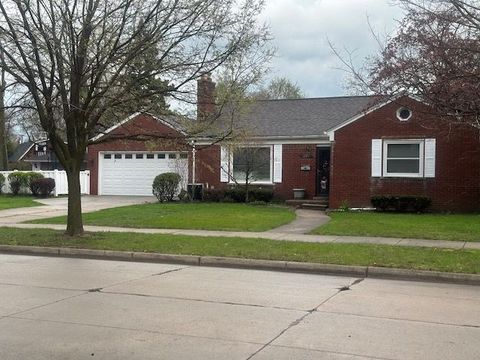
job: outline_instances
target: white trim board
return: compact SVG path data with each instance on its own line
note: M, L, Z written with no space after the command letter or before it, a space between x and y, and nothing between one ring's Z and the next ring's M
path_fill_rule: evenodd
M324 132L328 136L330 141L335 141L335 131L336 131L350 124L379 109L399 99L400 98L405 97L413 100L418 102L422 102L419 99L413 96L403 94L399 94L390 98L389 99L378 104L352 117L330 129Z

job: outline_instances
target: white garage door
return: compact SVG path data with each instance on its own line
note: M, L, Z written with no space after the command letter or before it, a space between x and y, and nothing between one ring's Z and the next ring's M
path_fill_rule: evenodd
M182 180L180 188L185 188L188 180L188 166L187 153L157 152L142 153L142 152L129 153L115 152L105 152L99 154L99 195L152 195L152 184L155 177L161 173L170 172L174 172L178 173L182 176Z

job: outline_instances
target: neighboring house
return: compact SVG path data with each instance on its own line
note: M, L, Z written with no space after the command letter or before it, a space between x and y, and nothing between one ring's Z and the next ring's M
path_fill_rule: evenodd
M42 139L44 140L29 141L19 144L13 153L9 157L9 163L14 164L18 164L25 163L30 165L32 171L36 171L63 170L63 167L55 154L48 140ZM82 169L83 171L86 167L86 163L83 164Z
M44 139L45 140L29 141L19 144L15 150L9 158L9 163L26 163L30 165L32 171L39 170L49 170L60 169L60 165L56 156L49 146L48 141Z
M435 210L471 211L480 209L480 144L478 131L468 126L442 122L429 115L428 107L420 102L408 97L382 101L377 98L360 96L286 100L266 100L253 103L235 125L249 129L248 146L256 148L257 157L254 184L273 188L276 196L285 200L293 198L293 189L304 188L307 199L328 197L330 208L337 208L344 204L353 207L369 207L373 195L420 195L430 197ZM144 195L151 194L151 185L154 176L161 172L179 169L184 173L184 181L200 183L206 188L224 188L240 182L246 167L241 145L231 154L229 144L212 144L216 139L205 136L187 140L183 128L174 122L144 114L136 114L97 139L100 143L89 147L88 155L91 172L91 189L93 194L109 194ZM214 84L207 75L199 79L198 112L203 117L214 110L213 101ZM157 142L122 140L123 136L142 132L163 138ZM195 166L193 171L192 140L195 140Z

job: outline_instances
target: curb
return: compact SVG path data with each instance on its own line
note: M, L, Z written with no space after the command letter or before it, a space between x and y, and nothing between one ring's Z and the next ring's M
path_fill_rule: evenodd
M184 264L188 265L266 270L315 274L351 276L370 278L417 281L438 282L458 284L480 285L480 275L474 274L452 273L433 271L401 269L366 266L355 266L298 262L221 257L207 256L179 255L152 253L103 250L68 248L4 245L0 245L0 253L20 254L46 256L51 256L131 261L161 263Z

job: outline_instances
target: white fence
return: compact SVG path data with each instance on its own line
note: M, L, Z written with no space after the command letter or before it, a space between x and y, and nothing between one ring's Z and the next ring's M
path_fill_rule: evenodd
M68 187L66 171L54 170L50 171L33 171L42 174L46 178L51 178L55 180L54 196L68 194ZM86 170L80 172L80 178L81 194L90 194L90 171ZM18 171L0 171L0 175L2 173L5 178L5 183L2 189L4 193L11 193L8 179L8 175L12 173ZM30 192L29 188L27 191Z

